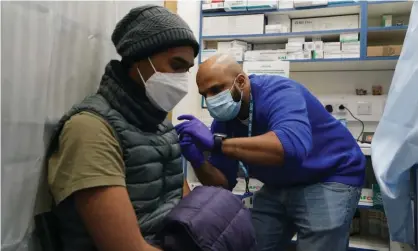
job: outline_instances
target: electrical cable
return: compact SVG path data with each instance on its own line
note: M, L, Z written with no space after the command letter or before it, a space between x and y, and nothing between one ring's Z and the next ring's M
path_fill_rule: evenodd
M364 132L364 122L353 115L353 114L348 108L341 104L339 107L340 110L344 110L344 109L348 111L351 116L356 120L360 122L362 126L362 129L360 133L357 138L357 141L361 143L360 138L363 134Z

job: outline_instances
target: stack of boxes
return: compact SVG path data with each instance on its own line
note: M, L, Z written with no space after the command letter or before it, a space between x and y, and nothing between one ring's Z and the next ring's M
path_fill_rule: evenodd
M203 0L202 5L202 11L219 11L224 10L224 0Z
M360 50L359 33L347 33L345 34L340 34L339 42L324 42L323 48L323 58L328 59L354 58L360 58Z
M266 25L265 26L265 32L266 34L273 33L286 33L290 32L291 28L291 20L288 15L284 15L270 14L272 15L268 15L267 20L268 20Z
M202 49L201 54L201 60L202 62L215 55L219 53L223 53L231 55L235 60L239 62L244 60L244 54L247 50L251 50L253 45L244 41L234 40L232 41L225 41L220 42L212 41L208 41L204 44L206 49Z
M360 58L360 48L359 33L347 33L343 34L340 34L341 49L342 53L342 58Z

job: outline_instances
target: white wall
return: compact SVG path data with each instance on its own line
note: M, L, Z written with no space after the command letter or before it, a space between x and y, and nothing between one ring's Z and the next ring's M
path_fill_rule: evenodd
M368 89L370 94L372 85L382 85L384 94L388 92L394 70L386 71L353 71L331 72L291 72L290 77L309 88L313 94L318 95L336 94L349 95L355 94L355 89L360 87L364 89ZM205 109L201 109L201 97L198 92L195 80L195 76L197 69L197 59L195 65L191 70L191 74L189 84L189 93L173 111L173 120L174 124L178 123L176 116L183 114L192 114L201 119L206 121L210 120L209 112ZM184 0L178 2L178 13L190 25L198 40L199 36L200 8L199 1L188 1ZM361 130L361 125L358 121L348 122L348 127L356 138ZM367 122L365 125L365 131L375 131L378 122Z

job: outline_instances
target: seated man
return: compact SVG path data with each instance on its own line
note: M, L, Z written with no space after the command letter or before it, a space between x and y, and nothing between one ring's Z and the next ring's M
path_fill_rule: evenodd
M165 120L168 112L186 95L188 88L188 72L200 48L190 28L179 16L160 6L144 6L131 10L117 25L112 35L112 40L118 52L122 57L122 61L110 61L105 70L97 93L77 104L60 120L50 144L47 156L48 164L48 183L56 205L53 211L59 221L61 237L64 251L86 251L93 250L120 251L159 250L148 243L157 243L155 236L162 228L162 222L165 217L179 202L183 195L183 173L178 136L171 123Z

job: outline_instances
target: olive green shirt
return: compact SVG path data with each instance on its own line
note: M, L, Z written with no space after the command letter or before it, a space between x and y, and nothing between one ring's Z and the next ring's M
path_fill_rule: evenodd
M77 191L89 188L104 186L126 186L125 181L124 162L121 148L109 124L102 118L94 114L87 112L82 112L72 117L65 124L60 135L58 152L54 153L48 160L48 181L49 187L56 204L58 204Z

